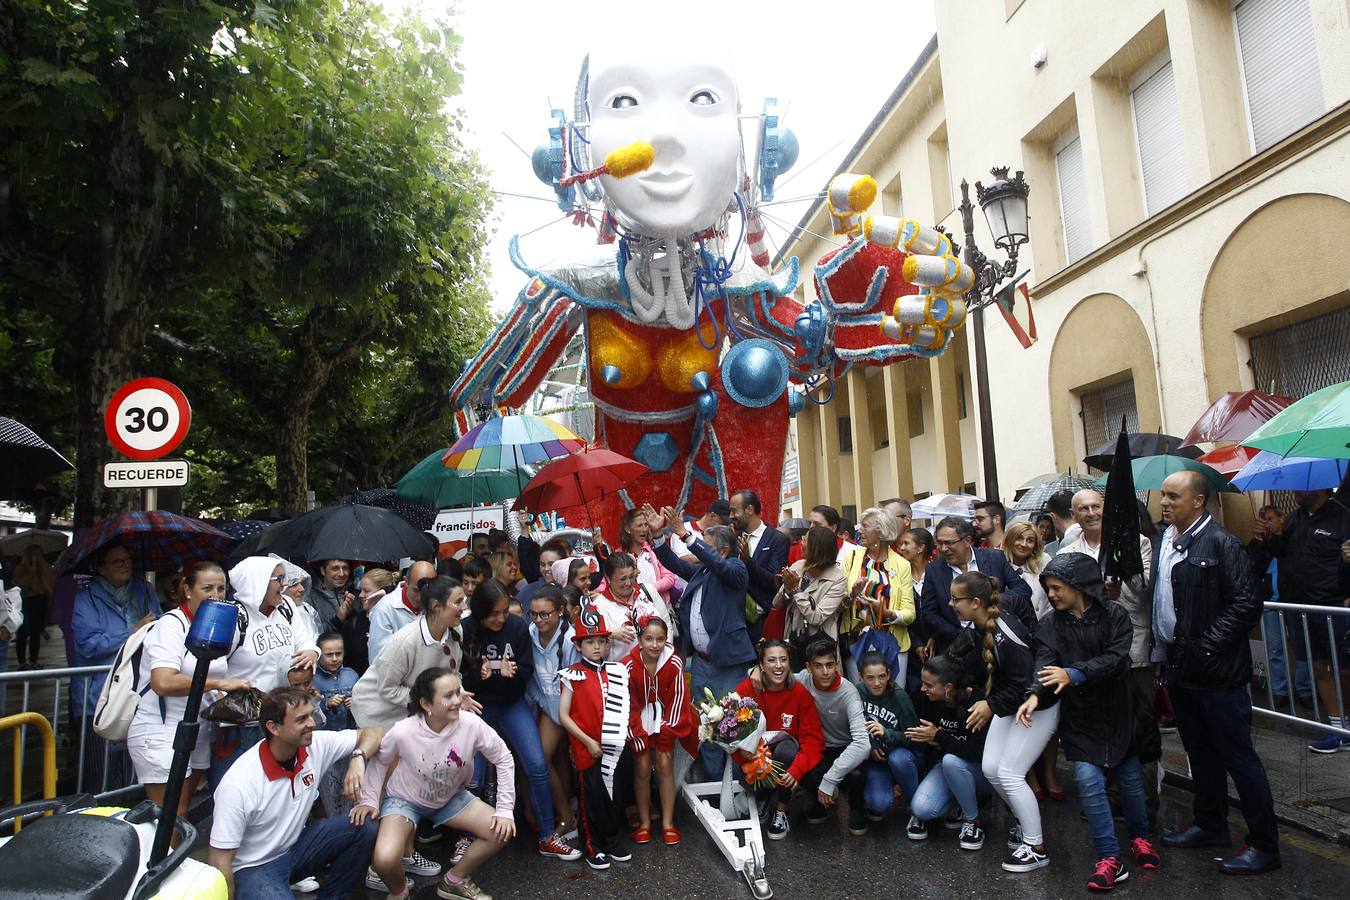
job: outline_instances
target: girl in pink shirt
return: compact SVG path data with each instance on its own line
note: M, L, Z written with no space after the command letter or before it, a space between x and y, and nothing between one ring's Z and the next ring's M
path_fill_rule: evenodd
M376 815L382 818L371 865L396 899L410 896L403 866L404 850L420 818L477 836L459 863L447 872L438 891L439 897L473 899L482 893L469 877L515 835L514 811L514 760L504 741L475 714L460 710L463 698L459 676L446 668L432 667L419 674L410 692L409 715L384 734L378 754L367 766L361 805L352 810L350 820L357 825ZM481 753L497 767L498 789L495 810L467 791L477 753ZM396 758L399 762L385 784L385 777ZM382 785L385 794L383 803L378 802Z

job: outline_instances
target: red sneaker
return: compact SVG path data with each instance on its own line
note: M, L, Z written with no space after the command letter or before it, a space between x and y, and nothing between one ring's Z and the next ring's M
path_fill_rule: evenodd
M1134 838L1131 844L1133 854L1137 864L1141 869L1150 870L1160 868L1161 860L1157 852L1146 838Z
M540 854L566 861L574 860L581 857L581 851L571 846L555 833L539 841L538 850Z
M1120 860L1116 857L1108 857L1097 861L1093 875L1089 879L1087 885L1089 890L1100 892L1108 892L1112 890L1115 884L1128 879L1128 871Z

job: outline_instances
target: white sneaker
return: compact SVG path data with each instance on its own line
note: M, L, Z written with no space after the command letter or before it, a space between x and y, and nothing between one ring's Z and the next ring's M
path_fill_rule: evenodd
M320 885L316 878L312 877L308 877L290 885L292 890L299 893L314 893L319 890Z
M368 868L365 879L366 886L370 889L385 893L390 893L390 890L379 875L372 868Z

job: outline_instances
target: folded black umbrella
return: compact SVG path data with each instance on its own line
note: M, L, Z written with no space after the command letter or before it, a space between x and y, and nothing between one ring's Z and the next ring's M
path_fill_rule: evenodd
M437 552L435 539L393 512L375 507L356 504L338 504L307 513L291 521L278 524L261 533L250 552L259 555L274 553L303 567L314 560L337 559L378 562L399 560L405 557L434 559ZM237 547L231 557L240 553Z
M1157 433L1125 433L1130 458L1161 455L1177 455L1193 459L1197 458L1202 454L1198 448L1191 446L1181 446L1182 439L1175 436ZM1118 448L1121 444L1117 438L1112 438L1093 450L1083 461L1095 470L1106 471L1111 469L1112 461Z
M52 476L74 468L59 452L25 425L11 418L0 417L0 500L31 500L40 495L44 489L43 481Z
M1140 547L1140 523L1128 437L1123 419L1105 490L1101 545L1099 557L1103 576L1124 581L1142 574L1144 569Z

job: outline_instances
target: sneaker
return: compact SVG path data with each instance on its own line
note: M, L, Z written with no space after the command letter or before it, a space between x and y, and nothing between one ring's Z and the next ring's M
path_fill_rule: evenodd
M779 810L774 810L769 824L767 828L767 837L771 840L781 840L788 836L790 829L789 819L786 812Z
M403 870L408 874L431 877L440 875L442 871L442 865L428 859L415 850L413 854L402 859Z
M416 834L416 843L420 845L427 845L441 840L444 836L444 832L439 827L433 826L429 820L422 819L418 824Z
M964 822L958 838L960 848L964 850L975 851L982 849L984 842L984 832L977 822Z
M1142 869L1147 870L1158 869L1161 864L1160 856L1147 838L1134 838L1131 843L1133 855L1138 866Z
M491 896L485 892L469 878L464 878L456 884L452 884L444 877L437 888L437 896L446 900L491 900Z
M911 814L906 829L906 836L912 841L924 841L928 839L929 833L927 824Z
M1048 853L1035 850L1030 844L1022 843L1016 848L1011 850L1002 864L1002 869L1009 872L1020 873L1029 872L1049 865Z
M568 844L556 832L539 841L538 850L541 855L550 856L565 861L575 860L581 857L581 851Z
M944 819L943 824L944 830L954 831L962 829L965 823L958 813L949 813Z
M850 807L848 815L848 830L851 836L862 836L868 833L868 825L861 808L856 808Z
M608 852L609 857L612 861L625 862L632 860L632 850L625 847L619 847Z
M1107 892L1112 890L1115 884L1127 880L1129 873L1122 861L1115 857L1108 857L1099 860L1096 864L1093 875L1089 878L1087 886L1090 891Z
M457 840L452 852L450 863L452 867L459 864L472 843L473 839L469 837L462 837Z
M318 880L312 877L308 877L290 885L292 890L299 893L314 893L318 891L320 887Z
M886 813L875 813L870 810L866 810L866 819L871 822L880 822L884 821L886 817Z
M379 875L372 868L368 868L365 879L366 886L370 889L385 893L390 893L390 890Z
M1316 753L1329 754L1344 750L1350 750L1350 739L1337 734L1330 734L1325 737L1308 745L1309 750Z
M586 857L586 862L593 870L605 870L610 868L611 863L608 855L602 851L597 851L594 855Z
M808 824L820 824L828 820L829 810L816 800L812 798L806 814L806 820Z
M1010 828L1007 844L1008 851L1014 851L1020 846L1024 844L1022 832L1019 825L1015 825Z

